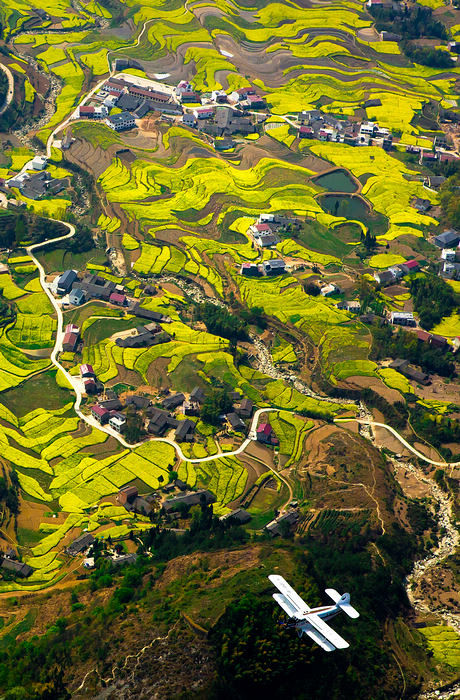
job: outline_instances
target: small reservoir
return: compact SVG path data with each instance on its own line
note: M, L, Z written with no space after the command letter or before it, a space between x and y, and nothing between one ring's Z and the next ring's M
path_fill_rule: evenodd
M314 183L319 186L329 191L334 192L353 193L357 191L357 185L345 170L339 169L315 178Z
M371 212L366 202L360 196L346 195L326 195L320 195L317 199L323 209L334 216L343 217L349 220L359 220L361 221L369 219Z

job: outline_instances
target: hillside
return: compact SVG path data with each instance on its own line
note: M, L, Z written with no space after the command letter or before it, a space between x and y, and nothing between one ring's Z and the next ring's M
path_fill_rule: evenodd
M117 0L32 5L28 0L6 0L0 9L0 106L11 73L14 88L0 121L0 688L4 698L220 698L233 697L434 698L436 690L458 692L458 560L460 256L456 191L460 171L458 50L460 10L437 0L405 4L334 0L319 4L300 0L136 3ZM283 574L311 606L327 604L326 587L350 592L360 620L333 620L351 647L330 655L281 624L285 618L271 597L270 573Z

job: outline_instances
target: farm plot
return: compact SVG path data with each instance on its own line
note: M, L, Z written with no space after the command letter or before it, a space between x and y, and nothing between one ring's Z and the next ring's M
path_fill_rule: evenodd
M245 170L236 169L230 162L212 158L191 158L181 167L173 168L157 163L148 163L140 160L127 167L119 160L114 161L98 179L110 202L119 202L130 219L137 219L141 226L154 225L169 225L179 220L188 224L189 212L203 210L214 195L227 196L241 202L239 209L254 215L258 214L261 208L273 211L289 209L309 214L327 224L334 220L333 216L324 212L312 196L316 192L306 181L312 173L307 169L271 158L263 158L252 168ZM147 197L158 196L165 190L172 194L154 202L141 201ZM231 211L233 205L228 205L227 211Z
M281 278L266 278L255 281L239 276L236 278L242 297L248 307L261 306L267 314L279 318L283 323L290 322L307 334L320 349L325 371L329 374L335 374L335 365L348 358L359 360L366 360L369 349L369 339L364 338L359 324L350 320L347 314L335 308L327 299L308 296L299 285L283 288L279 283Z
M281 411L277 414L269 414L269 420L276 436L280 442L280 453L288 458L284 466L287 467L297 463L301 456L306 434L314 425L312 421L306 421L299 417L285 411Z
M190 486L198 486L206 488L216 495L217 501L213 508L215 513L219 515L227 511L226 504L233 502L243 493L247 480L247 471L239 460L235 457L226 457L198 464L192 464L188 462L181 462L178 469L179 478L183 480Z

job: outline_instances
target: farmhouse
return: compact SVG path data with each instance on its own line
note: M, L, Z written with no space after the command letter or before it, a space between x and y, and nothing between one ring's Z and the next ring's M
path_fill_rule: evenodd
M241 508L238 508L220 517L220 521L227 521L231 520L240 524L244 524L250 521L252 517L248 512Z
M412 312L391 312L390 317L390 322L393 324L415 327L417 324Z
M125 402L126 406L134 406L136 410L144 410L149 407L151 402L149 398L147 397L136 395L131 395L126 398Z
M131 332L134 334L116 339L116 343L119 347L126 348L136 348L147 347L167 342L171 339L169 335L154 323L152 323L145 326L139 326Z
M420 384L427 385L430 383L430 377L428 374L421 372L410 366L407 360L397 358L389 366L390 368L400 372L402 374L407 378L416 382Z
M92 365L88 364L84 364L80 365L80 375L83 379L88 377L93 378L96 376L93 368Z
M78 279L77 274L75 270L66 270L59 278L57 284L57 293L60 295L64 295L68 293L72 288L73 283Z
M65 332L63 340L62 348L64 352L75 352L78 346L80 338L79 332Z
M126 418L123 414L119 413L114 413L109 420L109 426L119 433L122 433L126 426L126 422L127 422Z
M300 126L299 133L299 137L302 138L313 138L314 134L314 131L312 127L303 125L305 126Z
M441 255L441 259L450 262L454 262L456 259L456 250L451 248L451 249L446 248L442 250Z
M185 400L185 395L182 393L176 393L165 398L162 402L162 406L167 410L173 410L177 408L182 405Z
M272 260L265 261L262 266L263 266L264 274L268 276L271 275L277 275L282 274L286 272L286 266L284 260L280 259L270 259Z
M204 489L202 489L195 492L191 492L187 494L181 494L165 501L163 504L163 508L166 513L169 513L178 510L181 506L185 506L189 507L195 505L208 505L216 502L216 497L212 493Z
M245 430L246 428L245 424L236 412L229 412L226 417L229 424L232 430L240 432Z
M239 102L244 100L250 95L255 95L255 89L249 86L247 87L239 88L234 91L229 95L230 99L234 102Z
M260 275L260 269L258 265L253 263L242 263L241 267L240 268L239 274L246 276L250 276L255 277Z
M121 410L123 406L120 400L116 395L111 397L108 390L105 394L105 398L99 399L99 406L104 408L110 412L117 411Z
M33 569L28 565L24 563L5 557L2 562L1 567L3 570L8 571L20 577L25 578L29 577L33 573Z
M246 419L251 417L253 412L254 404L250 399L244 398L241 402L237 412L241 417Z
M133 128L135 125L135 120L133 115L126 111L116 114L112 115L106 119L106 124L115 131L117 132Z
M331 283L326 285L321 288L321 295L326 297L331 295L333 294L340 293L340 289L335 283Z
M431 207L432 206L430 200L417 197L412 201L412 206L418 211L423 213L424 212L428 211Z
M132 503L136 499L138 495L138 491L137 487L133 486L126 486L121 488L117 495L116 499L120 504L124 506L128 503Z
M84 303L85 299L85 292L81 289L76 288L76 289L71 290L69 296L69 303L75 306L78 306Z
M200 120L205 119L209 119L213 117L214 115L214 109L211 107L203 107L201 108L195 109L193 113L196 119Z
M115 305L121 306L125 306L127 302L127 299L125 295L117 292L113 292L110 296L109 298L109 302Z
M170 322L171 320L170 318L159 312L151 310L147 308L142 307L138 301L133 308L132 313L139 317L144 318L161 323Z
M404 273L407 274L414 273L418 271L419 269L419 264L417 261L413 260L409 260L399 266Z
M277 517L277 518L266 525L265 528L272 536L282 535L285 534L286 530L290 530L294 524L298 522L299 516L295 510L291 510L286 513Z
M117 567L126 565L133 564L137 561L137 555L134 551L133 553L128 553L111 557L109 559L113 565Z
M434 244L440 248L448 248L453 247L458 245L460 241L460 235L455 229L450 229L440 234L434 238Z
M89 395L97 394L99 390L98 385L95 380L96 379L90 378L88 378L83 381L85 393Z
M86 550L96 541L92 534L88 533L84 533L74 540L66 549L66 553L72 556L74 556Z
M81 289L84 293L87 300L94 298L108 301L116 286L114 282L105 279L93 274L87 274L82 282L75 282L72 289Z
M138 96L146 99L152 101L159 103L165 103L169 102L171 98L169 94L153 90L142 88L133 85L129 85L128 91L130 95Z
M150 417L150 420L148 426L148 432L155 435L161 435L169 428L176 428L179 422L171 416L168 412L154 407L152 407L147 410Z
M428 175L425 179L423 183L424 185L430 189L434 190L438 190L440 186L444 183L446 179L444 176L440 176Z
M94 418L102 425L106 424L109 420L110 416L110 411L100 405L96 405L91 408L91 413Z
M205 393L201 387L197 386L195 386L191 392L190 395L190 401L199 403L200 404L204 403L205 397Z
M394 273L390 270L384 270L386 271L377 272L373 275L376 282L382 286L387 286L395 282L395 278Z
M190 442L193 440L193 434L195 431L195 423L189 419L178 421L178 425L176 429L175 434L176 441L181 442L185 441Z
M182 122L187 126L191 127L195 127L197 123L196 117L191 113L184 113L182 117Z
M272 435L273 431L271 425L266 423L263 423L258 426L256 433L258 442L267 443L271 443Z

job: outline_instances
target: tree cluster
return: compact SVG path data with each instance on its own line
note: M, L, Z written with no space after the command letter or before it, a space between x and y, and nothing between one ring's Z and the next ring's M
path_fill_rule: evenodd
M201 409L201 418L203 421L212 425L220 425L221 421L220 416L230 411L232 407L232 402L225 388L215 387L207 390L206 396Z
M442 279L433 275L426 275L426 276L409 280L410 291L413 298L414 308L419 315L420 319L420 325L428 331L445 317L450 316L456 307L458 306L453 289Z
M0 247L13 249L17 247L26 240L33 243L37 243L49 238L62 236L68 231L62 224L37 216L30 212L18 213L12 212L0 217Z
M17 473L13 470L10 474L10 484L9 486L5 476L0 476L0 502L4 503L11 513L16 514L19 512L19 499L18 495L19 487L19 483Z
M375 20L375 26L378 31L387 31L398 34L405 40L410 40L422 38L435 38L444 40L448 38L448 34L444 24L432 18L432 9L428 7L417 5L408 6L406 3L403 8L393 5L386 6L373 6L370 11Z
M455 365L451 353L431 346L418 340L415 334L407 332L401 328L394 332L392 326L383 326L381 327L372 327L373 340L372 351L372 359L380 360L388 357L406 359L419 366L428 373L435 373L445 377L453 377L455 373Z
M443 184L440 191L440 199L443 212L449 224L456 228L460 228L460 199L459 195L460 187L460 172L458 169L455 173L451 174Z
M402 48L407 57L414 63L435 68L452 68L455 64L449 53L443 50L425 47L416 46L408 42L404 42Z
M230 340L243 340L247 339L246 324L244 320L238 316L229 312L226 308L217 306L210 303L205 303L196 305L195 315L197 319L203 321L208 331L213 334L221 336Z

